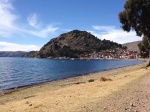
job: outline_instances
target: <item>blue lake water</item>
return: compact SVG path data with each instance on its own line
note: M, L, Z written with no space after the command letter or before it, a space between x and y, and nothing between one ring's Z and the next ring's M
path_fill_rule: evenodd
M0 91L6 90L11 88L15 88L19 87L24 86L41 83L44 82L58 80L73 77L83 75L90 73L103 71L107 70L114 69L127 66L138 64L143 62L144 61L136 60L65 60L47 59L43 59L23 58L2 58L1 56L0 61Z

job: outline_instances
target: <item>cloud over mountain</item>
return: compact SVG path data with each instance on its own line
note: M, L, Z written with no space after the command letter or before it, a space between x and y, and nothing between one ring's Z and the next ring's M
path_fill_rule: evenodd
M129 32L126 32L121 29L114 28L116 27L114 26L93 26L93 31L91 31L94 35L101 39L105 39L109 40L119 43L123 44L121 43L124 43L131 42L139 40L143 39L142 38L138 36L135 35L137 34L133 31Z

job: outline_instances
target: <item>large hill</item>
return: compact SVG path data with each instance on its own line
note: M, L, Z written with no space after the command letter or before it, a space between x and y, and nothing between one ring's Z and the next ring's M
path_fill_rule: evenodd
M127 47L128 50L133 51L139 51L138 44L142 42L140 41L134 41L136 42L131 42L122 44L122 45Z
M85 31L74 30L67 33L62 34L56 38L51 39L50 41L41 48L39 52L36 53L33 57L45 58L50 57L71 57L76 58L80 57L81 54L86 54L95 52L99 52L100 50L104 50L117 47L122 47L122 45L120 44L115 43L108 40L101 40L97 38L93 35Z

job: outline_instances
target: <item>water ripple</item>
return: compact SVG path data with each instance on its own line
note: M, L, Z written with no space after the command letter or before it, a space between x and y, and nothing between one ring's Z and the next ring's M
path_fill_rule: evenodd
M88 60L90 61L82 60L73 60L75 61L69 60L63 60L43 59L38 59L20 58L0 58L0 91L12 88L28 85L44 82L56 80L73 77L78 76L85 74L96 72L113 69L131 65L142 63L142 61L136 60Z

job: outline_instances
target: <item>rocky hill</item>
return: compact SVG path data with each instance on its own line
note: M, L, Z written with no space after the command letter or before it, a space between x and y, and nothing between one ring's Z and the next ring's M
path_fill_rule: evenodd
M62 34L56 38L51 39L50 41L41 48L39 52L36 53L33 57L43 58L52 57L69 57L76 58L80 57L81 54L85 54L89 53L98 52L101 50L104 50L109 49L115 47L122 47L122 45L120 44L115 43L108 40L101 40L97 38L93 35L85 31L74 30L67 33Z
M142 42L140 41L134 41L136 42L131 42L123 44L122 45L127 47L128 50L133 51L139 51L138 44Z

